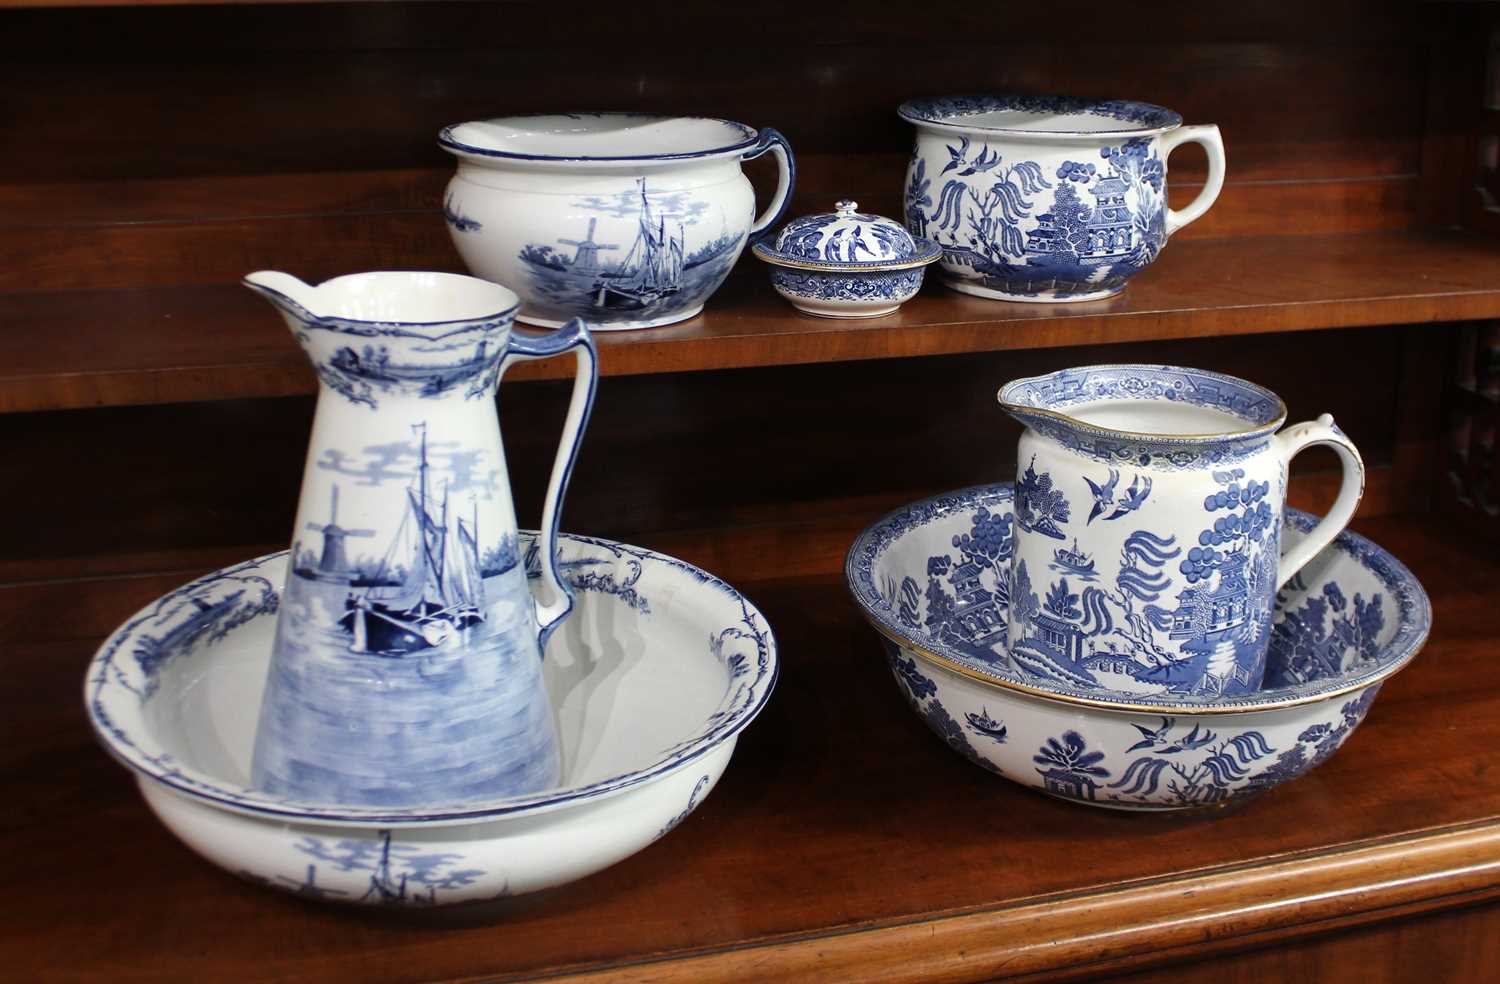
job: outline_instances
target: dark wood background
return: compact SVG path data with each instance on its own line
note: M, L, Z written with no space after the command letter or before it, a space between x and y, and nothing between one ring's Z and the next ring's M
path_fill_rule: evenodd
M634 958L917 924L936 913L1056 892L1106 891L1066 865L1090 842L1120 846L1112 879L1175 879L1192 867L1261 863L1286 847L1328 852L1429 826L1491 823L1496 798L1482 750L1430 715L1431 701L1462 698L1479 721L1497 720L1493 667L1494 587L1464 573L1494 568L1483 521L1463 510L1427 511L1444 493L1445 379L1476 318L1500 318L1500 224L1476 187L1500 187L1479 156L1482 135L1500 130L1484 91L1492 14L1483 4L1391 2L1093 5L830 3L399 2L177 5L0 0L0 481L0 665L16 684L0 688L0 792L22 808L0 823L26 864L0 868L0 958L34 978L79 979L130 966L135 976L250 976L252 954L292 941L254 972L263 976L464 977L607 965L626 975ZM1050 91L1154 101L1222 129L1229 165L1223 196L1119 300L1038 313L973 302L931 283L901 315L868 325L816 325L780 305L749 258L699 322L604 342L599 399L562 525L680 554L747 588L783 630L784 690L749 735L720 793L671 843L592 881L545 896L489 929L413 931L266 895L196 862L151 820L121 772L90 743L74 696L93 643L135 608L185 576L285 544L312 413L311 378L273 312L235 286L244 272L272 266L312 280L367 269L461 269L438 210L453 163L434 142L441 125L513 112L612 108L720 116L782 130L798 153L796 215L845 197L896 217L911 134L893 110L909 96L987 89ZM949 756L900 707L834 577L852 533L894 506L941 490L1013 477L1016 430L993 402L1004 380L1069 365L1118 360L1186 364L1239 373L1283 394L1295 419L1332 411L1373 468L1360 521L1407 552L1443 599L1442 673L1413 671L1357 744L1286 800L1236 818L1245 852L1170 851L1172 821L1151 821L1160 857L1138 856L1117 820L1022 797ZM1454 980L1488 964L1496 915L1484 907L1247 955L1230 970L1184 965L1179 980L1291 977L1422 980L1434 967L1413 952L1449 953ZM522 525L534 524L568 389L535 373L502 387L501 412ZM1500 880L1462 882L1437 903L1350 889L1286 933L1306 936L1355 922L1487 899ZM1294 501L1316 509L1332 498L1332 455L1309 451L1295 466ZM981 878L951 892L891 831L916 815L937 861ZM1177 960L1268 942L1226 922L1170 952ZM1190 146L1171 157L1170 197L1180 207L1202 186L1203 154ZM993 806L1033 853L1021 859L969 838ZM849 770L838 723L880 731L882 756ZM852 678L857 695L806 753L795 742ZM889 976L971 980L969 964L928 956ZM621 928L578 942L590 919L633 914L646 929ZM169 889L168 926L150 916L152 870ZM912 813L909 775L927 775L933 798ZM111 885L99 871L124 854L129 883ZM1064 946L1055 967L1104 968ZM742 851L712 836L721 825L756 843ZM763 194L774 174L764 160L748 167ZM1399 857L1369 874L1400 881ZM1420 752L1442 746L1448 757L1434 770ZM746 874L778 857L770 883Z

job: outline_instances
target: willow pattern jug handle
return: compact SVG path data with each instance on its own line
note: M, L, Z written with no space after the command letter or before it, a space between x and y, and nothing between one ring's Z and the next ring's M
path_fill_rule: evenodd
M778 183L771 202L755 221L748 234L749 239L754 240L780 221L786 209L795 184L796 172L795 158L787 141L779 131L768 127L760 130L758 142L741 156L742 161L752 160L768 152L772 153L778 164Z
M597 353L590 333L582 320L575 317L552 333L537 338L512 332L499 372L500 377L513 363L547 358L575 351L577 365L571 398L545 497L538 542L542 581L552 589L552 601L543 604L532 595L540 651L544 654L548 637L574 606L574 590L557 572L557 542L561 505L591 411L597 385Z
M1331 447L1340 458L1343 476L1340 490L1333 505L1326 516L1296 544L1282 554L1278 570L1278 590L1344 529L1352 518L1364 491L1365 469L1357 448L1337 426L1330 414L1324 414L1315 420L1288 427L1276 435L1273 440L1282 458L1284 475L1294 456L1309 446L1322 445Z
M1172 150L1184 143L1200 143L1207 154L1208 171L1205 185L1191 203L1182 209L1168 209L1165 226L1168 237L1200 217L1213 205L1222 190L1225 174L1225 155L1221 134L1216 124L1181 126L1162 135L1162 156L1164 163Z

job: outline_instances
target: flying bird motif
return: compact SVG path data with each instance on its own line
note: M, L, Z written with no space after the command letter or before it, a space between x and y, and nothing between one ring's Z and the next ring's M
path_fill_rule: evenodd
M1199 725L1195 723L1189 732L1181 738L1174 740L1169 737L1168 733L1175 723L1175 719L1164 717L1160 728L1153 729L1137 724L1132 725L1143 735L1142 740L1131 746L1127 752L1150 748L1161 754L1172 754L1202 747L1214 741L1217 736L1213 731L1201 730Z
M959 176L970 176L976 173L991 170L1001 162L1001 156L998 151L991 152L986 144L981 146L980 153L972 161L967 158L970 142L968 137L960 137L960 145L956 148L950 144L947 148L950 155L950 161L943 169L942 173L961 168L958 172Z
M1114 507L1114 494L1120 477L1118 470L1110 468L1108 480L1101 485L1086 476L1085 480L1091 488L1095 501L1086 524L1091 524L1093 520L1106 511Z
M1144 478L1138 474L1133 479L1131 484L1111 515L1105 517L1105 521L1113 520L1137 509L1143 504L1149 495L1152 485L1152 479L1148 476Z
M1130 485L1119 499L1114 498L1120 477L1118 470L1110 468L1108 479L1101 484L1083 476L1093 492L1095 503L1088 518L1087 524L1103 514L1104 521L1115 520L1139 508L1149 496L1152 486L1152 479L1138 474L1134 476Z

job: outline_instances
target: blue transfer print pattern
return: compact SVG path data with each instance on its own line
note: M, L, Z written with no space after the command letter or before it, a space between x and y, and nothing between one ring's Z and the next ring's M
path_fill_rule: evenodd
M432 906L442 903L440 893L467 886L486 874L482 869L463 867L465 856L458 852L424 852L421 848L394 843L390 831L382 830L377 840L343 839L334 841L309 835L305 836L295 846L298 851L341 872L367 872L369 882L364 894L355 900L387 906ZM315 882L316 864L308 864L306 879L308 886Z
M1110 771L1099 764L1105 757L1103 752L1090 750L1084 737L1074 730L1068 730L1059 738L1048 738L1033 757L1037 772L1047 792L1060 797L1083 801L1097 801L1100 782L1110 778Z
M979 713L969 712L964 715L970 729L976 733L990 739L997 744L1005 744L1008 730L1004 724L990 717L987 709L982 708Z
M699 799L711 781L708 775L703 775L696 782L684 809L667 820L657 834L657 838L663 837L679 826L696 807L699 803Z
M1278 538L1266 497L1269 485L1246 479L1241 469L1212 473L1223 489L1204 500L1205 512L1218 515L1186 549L1175 540L1139 528L1126 537L1113 587L1086 584L1095 578L1093 559L1074 546L1055 550L1050 569L1074 574L1051 582L1039 593L1023 560L1015 567L1013 582L994 595L1008 597L1011 640L1008 654L1013 667L1040 679L1084 688L1139 689L1127 681L1142 683L1148 691L1217 696L1248 691L1258 678L1270 624ZM1070 511L1065 497L1029 465L1016 488L1016 524L1062 540L1061 528L1039 526L1038 516L1048 512L1065 520ZM1091 519L1119 507L1115 498L1118 472L1102 487L1090 480L1095 499ZM1175 589L1175 607L1162 603ZM944 558L932 558L928 570L941 565Z
M1075 603L1061 593L1054 581L1035 590L1029 570L1012 585L1009 559L1015 550L1011 538L999 536L995 554L1006 559L996 565L965 551L909 559L907 537L928 537L931 529L971 528L982 519L996 530L1012 520L1013 486L1005 483L966 489L914 503L882 519L859 536L846 559L846 574L860 608L890 637L908 639L979 676L1079 698L1140 703L1140 693L1121 692L1095 682L1082 684L1051 678L1013 663L1005 623L1019 585L1027 607L1041 609L1043 596L1053 593L1055 608L1089 608L1084 599L1094 585L1070 571L1059 571L1067 579L1066 595L1079 595ZM1373 684L1403 666L1417 653L1431 626L1431 606L1414 575L1384 549L1347 530L1329 548L1339 575L1311 580L1310 568L1288 582L1275 606L1283 618L1334 583L1339 597L1360 596L1363 607L1346 602L1345 617L1364 615L1363 629L1304 634L1339 656L1302 661L1299 673L1288 633L1272 632L1268 649L1266 681L1261 690L1240 697L1168 692L1150 698L1154 705L1190 712L1207 700L1221 707L1252 706L1288 700L1309 700L1333 690ZM1129 611L1114 621L1118 649L1129 649L1120 632L1144 642L1152 630L1167 632L1171 614L1161 603L1171 582L1167 567L1186 558L1185 544L1166 543L1144 530L1127 547L1134 572L1108 593ZM972 561L973 567L961 573L968 598L977 605L968 614L988 611L1000 624L988 630L988 618L956 619L955 570ZM1316 524L1316 517L1288 508L1285 525L1305 533ZM1280 551L1267 530L1266 552L1273 557ZM1355 658L1356 646L1374 653L1373 659ZM1084 564L1091 558L1080 554L1071 559ZM1330 674L1336 662L1344 669ZM964 539L953 535L955 548ZM1381 612L1379 628L1373 611Z
M1149 137L1137 137L1099 150L1099 161L1067 161L1048 172L1035 160L1006 161L998 150L964 135L946 146L949 159L935 179L943 181L933 206L924 161L910 171L906 196L906 225L914 234L932 238L944 248L945 275L1007 294L1026 297L1097 296L1120 291L1129 277L1152 262L1166 240L1164 167Z
M1076 730L1046 740L1033 759L1044 790L1062 798L1121 806L1178 807L1211 806L1251 796L1302 775L1326 761L1362 721L1380 688L1376 685L1340 706L1333 721L1316 723L1305 728L1287 748L1274 748L1260 730L1245 729L1232 733L1217 733L1210 722L1179 723L1174 717L1163 716L1158 726L1131 723L1140 739L1109 752L1089 748L1088 740Z
M1128 124L1130 128L1151 129L1181 124L1181 118L1177 113L1156 105L1132 100L1102 100L1083 97L1017 93L1013 94L984 94L935 97L910 100L900 107L899 114L910 121L960 122L966 117L995 112L1013 111L1023 113L1053 115L1087 115Z
M1263 449L1283 417L1281 401L1265 389L1219 373L1144 365L1115 365L1063 370L1044 376L1013 381L1002 388L999 398L1006 411L1037 433L1069 450L1114 468L1145 467L1168 470L1194 470L1236 463ZM1130 435L1055 416L1076 406L1114 400L1165 402L1209 409L1226 415L1226 434L1207 437Z
M1101 517L1107 522L1117 520L1142 506L1150 495L1153 479L1148 475L1136 474L1127 489L1122 492L1116 492L1121 477L1118 469L1110 468L1106 479L1098 483L1084 475L1084 480L1089 486L1094 497L1094 503L1086 522L1091 525L1095 519Z
M1337 583L1330 582L1317 594L1308 593L1300 571L1286 586L1304 597L1302 606L1284 611L1284 616L1272 629L1273 644L1286 655L1268 668L1266 684L1270 686L1287 686L1336 675L1353 667L1371 664L1379 657L1378 641L1385 624L1382 596L1376 594L1368 600L1358 593L1353 596L1353 607Z
M180 765L171 755L144 748L138 724L122 728L110 711L125 696L144 711L157 688L161 670L182 655L216 643L228 632L253 620L277 614L282 599L274 586L289 557L286 550L230 567L171 592L114 633L93 662L88 684L90 721L116 755L164 785L198 799L240 807L261 815L361 822L474 819L502 816L539 805L573 802L643 783L701 757L744 728L765 705L780 673L773 633L764 620L730 584L715 576L675 558L607 540L567 534L560 542L567 553L594 553L639 563L648 579L682 575L735 603L738 619L708 638L710 652L729 670L731 679L722 699L697 733L669 748L649 767L557 793L479 808L453 803L428 805L416 810L354 807L336 810L265 795L260 791L222 783ZM191 601L196 596L210 605L221 595L239 592L238 606L219 623L222 633L185 632L162 641L180 622L201 607ZM634 586L623 587L611 578L580 578L574 583L583 590L614 595L643 615L651 615L651 602ZM142 638L153 638L151 657L141 662L131 656ZM526 555L534 554L534 534L522 533ZM526 576L540 577L539 562Z
M913 296L921 286L925 270L921 268L911 270L852 273L822 273L780 268L772 268L771 275L773 284L779 290L799 297L818 300L875 301L884 300L901 303Z
M94 695L90 701L97 721L107 726L109 718L98 698L98 690L107 685L119 686L145 702L156 693L161 672L174 656L195 647L217 645L233 630L257 617L277 614L280 599L271 581L257 571L257 561L249 561L201 578L161 598L146 611L136 616L117 631L99 659L100 671L91 682ZM116 661L126 659L135 664L129 673Z
M853 211L853 202L840 202L840 212L807 216L793 220L777 235L775 252L800 260L828 263L884 262L911 259L916 255L916 247L910 235L898 224L882 217Z
M305 834L294 846L298 852L312 859L298 878L280 874L270 877L241 869L240 876L263 887L277 889L312 900L350 902L396 908L424 908L454 903L451 893L469 887L487 874L483 869L468 867L461 852L429 852L417 847L394 842L391 831L382 829L374 840L356 838L333 840ZM367 874L367 880L360 891L331 887L330 882L350 873ZM460 902L471 904L507 897L510 890L506 887L485 898L463 898Z
M1014 502L1014 514L1017 525L1026 532L1036 532L1061 541L1065 536L1062 527L1068 523L1070 516L1069 502L1060 489L1056 487L1050 474L1046 472L1038 474L1035 470L1034 457L1017 481Z
M886 647L889 662L911 707L921 717L931 730L951 748L973 763L991 771L996 770L970 743L963 726L959 724L936 696L936 685L917 668L915 660L902 656L899 648L887 640Z
M492 480L499 463L490 452L435 434L418 422L410 439L368 446L357 453L326 446L313 472L352 478L373 529L352 529L339 522L339 483L333 482L327 513L314 513L294 544L252 762L252 782L259 790L306 802L396 806L483 799L539 791L557 782L560 758L548 698L543 685L531 596L519 567L517 540L507 516L493 507Z
M459 207L454 201L451 194L444 199L443 214L446 222L456 230L460 232L477 232L482 230L483 226L478 220L463 215Z
M650 601L636 590L644 569L639 558L621 555L616 560L623 560L626 573L618 579L614 572L599 569L611 562L603 558L581 558L558 561L558 574L576 589L614 596L631 608L644 614L651 614ZM525 569L528 578L537 579L542 577L541 559L538 541L532 540L526 552Z
M376 410L382 397L437 399L459 390L466 399L493 398L513 316L507 314L503 319L465 324L436 336L394 326L353 328L333 322L306 322L296 334L322 383L351 403Z
M574 315L597 321L655 319L701 306L727 275L743 244L743 234L724 232L689 251L687 229L707 219L708 201L693 198L688 191L651 193L644 178L637 180L636 188L610 196L592 196L573 203L573 207L589 215L588 224L573 237L525 245L518 254L541 297Z
M1086 693L1141 691L1201 699L1239 693L1256 671L1273 618L1272 604L1280 534L1265 500L1269 488L1234 469L1214 473L1222 489L1204 501L1205 521L1195 546L1139 529L1127 536L1113 585L1098 584L1092 559L1074 545L1057 547L1049 572L1030 570L1024 560L1012 565L1020 513L982 504L969 514L969 531L952 536L953 551L928 557L925 589L911 576L885 584L883 600L904 628L953 649L987 668L1014 671L1024 680ZM1330 582L1321 596L1310 596L1299 609L1289 611L1271 638L1271 684L1325 679L1374 656L1383 622L1381 595L1348 603L1337 584ZM1016 489L1017 504L1029 474L1032 518L1068 516L1067 500L1030 468Z

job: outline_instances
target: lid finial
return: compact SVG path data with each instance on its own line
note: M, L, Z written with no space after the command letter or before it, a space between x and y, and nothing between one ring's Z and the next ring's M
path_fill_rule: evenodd
M835 207L836 214L840 216L849 216L854 214L859 204L853 200L845 199L836 202Z

